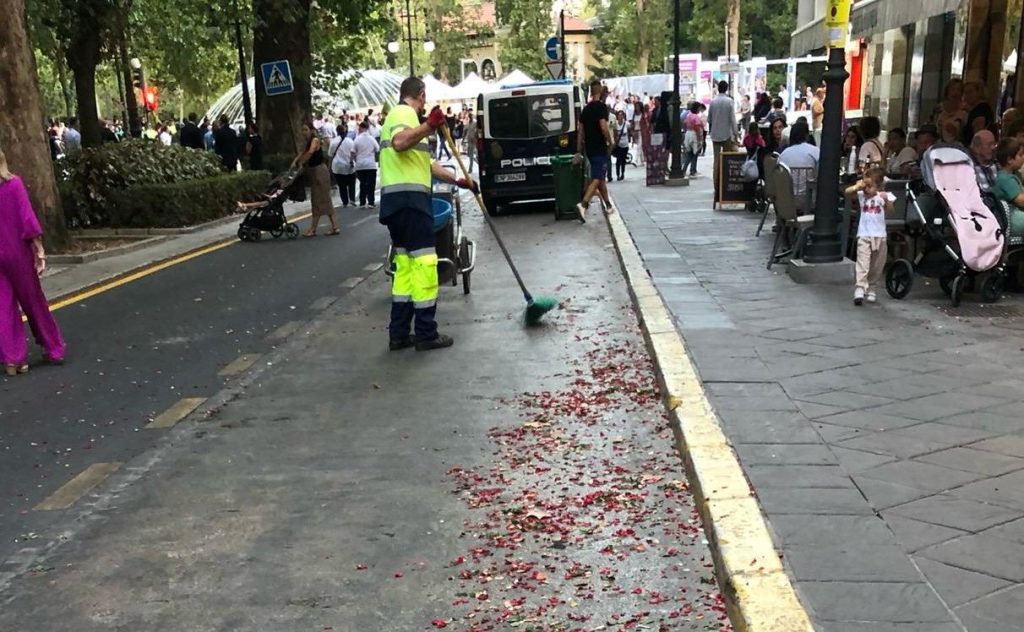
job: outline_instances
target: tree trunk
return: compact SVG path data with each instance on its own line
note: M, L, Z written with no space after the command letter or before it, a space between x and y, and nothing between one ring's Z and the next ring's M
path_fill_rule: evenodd
M648 20L645 14L645 9L644 0L636 0L636 7L638 30L637 71L639 75L645 75L648 73L649 61Z
M65 116L73 116L75 109L74 96L71 90L67 75L67 67L62 52L56 47L53 62L56 67L61 92L65 105Z
M99 33L99 27L91 28L84 23L80 23L67 51L67 61L74 74L75 89L78 106L78 114L82 143L84 147L98 146L101 141L101 129L98 112L95 83L96 67L100 60L101 43ZM84 21L87 17L81 16Z
M253 56L256 79L256 116L267 154L297 154L303 145L300 139L302 121L312 116L311 89L312 60L310 50L309 20L310 0L253 0L253 12L255 18ZM273 96L266 96L261 69L262 63L286 59L290 64L294 89L292 93Z
M118 51L119 63L117 64L118 70L123 74L124 96L125 110L128 118L123 122L123 127L127 131L132 129L138 124L134 122L140 121L137 102L135 94L135 89L132 82L132 77L124 34L125 30L122 30L122 35L118 47Z
M9 0L9 4L0 13L0 53L0 148L5 149L11 170L21 176L25 182L34 209L44 230L44 239L48 248L59 249L66 246L68 238L65 222L56 186L45 129L34 54L27 37L25 23L24 0Z
M729 36L728 47L726 51L726 55L738 55L739 45L740 10L741 0L728 0L728 4L726 22Z

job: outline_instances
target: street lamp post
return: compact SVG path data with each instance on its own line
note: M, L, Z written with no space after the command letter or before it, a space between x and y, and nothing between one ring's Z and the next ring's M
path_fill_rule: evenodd
M839 216L837 209L840 197L839 172L840 174L844 85L849 76L845 66L845 49L841 46L832 46L829 55L827 70L823 76L826 86L817 187L817 196L814 214L814 220L809 242L804 252L803 260L808 263L829 263L842 261L844 257L839 228Z
M254 120L252 104L249 91L243 42L241 25L237 5L237 0L233 0L235 36L239 62L239 70L242 87L242 98L244 118L247 130L252 125Z
M410 7L410 0L405 0L405 12L403 17L405 18L407 35L401 41L407 42L409 49L409 76L415 76L414 54L413 47L412 24L413 14ZM423 43L423 48L425 52L430 53L435 50L435 45L429 36L425 36ZM387 43L387 49L390 53L395 54L400 50L399 42L393 39ZM427 13L423 10L425 23Z
M674 0L674 7L673 64L673 93L670 113L671 119L671 163L668 177L673 180L682 180L684 176L681 163L680 95L679 57L680 53L680 0Z

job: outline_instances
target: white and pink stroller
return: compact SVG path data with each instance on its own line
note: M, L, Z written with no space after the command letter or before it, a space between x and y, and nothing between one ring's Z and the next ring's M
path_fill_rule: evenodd
M894 299L904 298L911 290L914 274L937 279L955 307L959 305L969 281L978 286L983 300L994 303L1002 293L1005 281L1005 265L1009 250L1007 242L1005 210L998 201L982 196L970 156L961 146L944 144L934 146L925 153L921 164L922 182L907 185L907 223L909 231L922 239L913 260L901 259L894 261L887 271L886 280L887 291Z

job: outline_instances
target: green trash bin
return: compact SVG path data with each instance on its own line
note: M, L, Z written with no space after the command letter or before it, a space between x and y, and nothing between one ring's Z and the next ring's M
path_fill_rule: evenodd
M558 155L551 159L554 179L555 193L555 220L578 218L576 207L583 195L585 182L585 160L574 166L572 155Z

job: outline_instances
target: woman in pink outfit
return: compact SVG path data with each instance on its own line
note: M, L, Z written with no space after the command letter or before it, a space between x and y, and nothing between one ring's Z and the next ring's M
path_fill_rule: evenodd
M7 376L28 372L26 339L21 317L21 310L26 316L35 339L42 348L45 362L61 363L64 357L65 345L50 311L38 277L45 271L45 254L42 243L40 226L32 208L22 180L9 172L5 155L0 150L0 354Z

